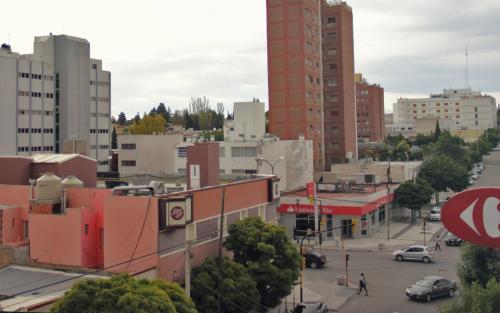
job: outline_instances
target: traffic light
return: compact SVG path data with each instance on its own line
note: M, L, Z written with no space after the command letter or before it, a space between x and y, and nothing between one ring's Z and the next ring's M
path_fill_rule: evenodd
M346 268L348 267L349 255L350 254L346 254L345 256L345 260Z

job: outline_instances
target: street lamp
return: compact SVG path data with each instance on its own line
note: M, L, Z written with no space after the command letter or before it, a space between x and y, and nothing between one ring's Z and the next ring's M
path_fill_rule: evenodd
M282 156L281 156L273 163L267 160L262 157L260 157L256 159L258 167L263 162L264 162L268 164L271 168L273 176L274 174L274 168L278 162L279 164L279 162L285 158Z

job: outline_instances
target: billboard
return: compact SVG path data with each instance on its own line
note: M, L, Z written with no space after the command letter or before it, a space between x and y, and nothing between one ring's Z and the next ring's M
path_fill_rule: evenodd
M483 246L494 248L500 248L500 187L492 187L490 188L482 188L470 189L457 194L450 198L443 207L441 213L441 218L444 225L448 230L463 240Z

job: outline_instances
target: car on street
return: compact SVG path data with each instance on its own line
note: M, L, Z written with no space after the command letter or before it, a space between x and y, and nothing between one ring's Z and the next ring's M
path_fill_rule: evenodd
M435 276L428 276L418 280L415 284L406 289L406 295L412 300L420 300L428 302L435 298L447 296L449 297L453 297L457 290L457 285L455 281L450 280L443 277Z
M445 237L445 244L448 246L460 246L463 242L463 240L452 233L450 232L448 232Z
M432 208L429 214L429 220L432 221L440 221L441 219L441 207L436 206Z
M425 263L429 263L432 261L433 253L431 249L426 246L420 245L413 245L393 252L393 256L395 260L399 261L410 260L414 260L421 261Z
M328 309L327 305L321 302L304 302L299 304L294 308L293 313L327 313Z
M316 251L308 251L303 254L305 259L305 266L311 268L316 268L323 267L327 261L326 256Z
M472 174L471 178L475 180L477 180L479 176L477 173L473 173L475 174Z

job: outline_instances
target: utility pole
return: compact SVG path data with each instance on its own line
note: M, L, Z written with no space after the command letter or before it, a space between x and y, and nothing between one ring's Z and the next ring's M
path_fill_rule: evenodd
M424 220L423 225L423 229L424 243L424 247L426 244L426 223Z
M218 268L220 271L222 264L222 251L223 247L224 223L224 215L225 193L225 188L223 188L222 191L221 209L220 216L220 227L219 242L218 263ZM221 294L219 291L218 294L217 312L222 313L222 299ZM221 279L219 275L218 280L218 282L217 287L221 286Z
M390 163L390 159L388 159L387 176L387 215L386 220L387 218L387 241L391 240L390 239L390 210L391 206L390 193L391 193L390 186L391 182Z
M186 243L185 256L185 292L187 297L190 297L190 288L191 288L190 284L191 276L191 241L187 239Z
M317 186L315 181L313 179L313 192L314 210L314 222L315 230L317 233L320 229L319 228L319 216L317 198Z

